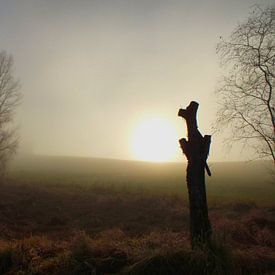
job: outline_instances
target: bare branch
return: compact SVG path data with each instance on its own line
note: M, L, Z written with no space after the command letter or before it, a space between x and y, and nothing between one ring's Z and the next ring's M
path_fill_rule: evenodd
M274 93L275 75L275 20L272 14L272 8L262 9L257 5L248 19L234 30L228 40L222 39L217 46L217 52L220 56L221 61L221 65L227 69L227 75L223 77L217 90L217 94L219 99L219 108L217 115L216 128L222 128L229 127L232 129L230 138L231 142L242 142L245 146L249 146L255 150L259 157L270 157L275 162L275 97Z
M16 134L16 130L12 128L11 124L16 106L19 104L21 97L19 91L19 83L13 76L13 71L12 73L13 65L13 60L12 56L7 54L5 51L1 51L0 54L0 178L5 171L6 166L7 162L11 156L15 153L17 146L18 142L18 138Z

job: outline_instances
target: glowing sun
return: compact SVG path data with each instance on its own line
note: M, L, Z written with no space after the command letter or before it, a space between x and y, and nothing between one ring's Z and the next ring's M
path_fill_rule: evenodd
M178 136L176 130L173 126L168 120L161 118L153 118L146 120L136 127L133 134L132 143L132 149L134 156L140 160L149 161L155 161L159 162L172 160L175 156L177 152L178 148Z

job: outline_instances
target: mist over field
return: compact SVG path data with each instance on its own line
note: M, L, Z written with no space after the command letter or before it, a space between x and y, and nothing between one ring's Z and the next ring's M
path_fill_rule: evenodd
M162 194L179 195L187 201L187 191L185 182L186 174L186 163L154 163L138 161L132 161L105 159L72 157L30 156L26 158L18 159L11 164L10 171L10 176L12 180L20 182L28 182L31 184L37 184L62 185L62 188L66 188L66 184L72 184L80 186L83 184L87 186L109 187L136 192L149 192ZM207 186L208 196L211 202L221 202L240 201L253 202L263 204L270 204L274 202L275 191L274 176L272 173L272 162L268 161L256 161L254 162L224 162L210 163L210 168L213 174L212 177L207 178Z
M217 104L214 92L220 75L219 61L215 52L215 46L220 40L220 36L227 37L236 24L245 18L250 7L255 4L255 0L235 1L207 1L202 3L197 1L131 0L102 1L98 0L86 1L60 0L56 1L10 0L0 2L0 49L6 50L14 56L14 75L20 79L20 86L23 97L22 104L18 107L15 121L20 137L20 151L39 154L95 157L139 160L133 149L133 141L136 128L149 119L157 117L167 119L176 132L173 143L175 148L178 144L177 140L186 133L185 126L177 117L178 108L185 106L192 100L200 101L199 127L207 134L214 134L212 126L217 108ZM212 161L235 160L254 158L249 149L241 151L239 145L235 145L229 153L223 146L224 134L214 136L210 156ZM182 157L178 149L171 157L172 161L181 160ZM262 0L262 4L273 4L270 0Z
M272 0L209 0L203 1L167 0L0 0L0 275L180 275L250 275L275 274L275 70L275 6Z

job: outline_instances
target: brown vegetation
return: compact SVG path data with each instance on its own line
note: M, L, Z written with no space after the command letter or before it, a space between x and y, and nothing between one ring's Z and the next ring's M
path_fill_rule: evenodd
M141 191L130 191L95 185L68 185L62 189L55 185L38 185L14 182L7 185L0 186L1 199L0 210L0 274L102 274L123 272L127 274L162 274L168 274L172 271L176 274L182 274L188 269L189 274L218 274L223 270L228 270L229 274L264 274L275 270L275 206L258 206L252 203L226 203L222 205L211 203L209 211L217 241L213 247L213 251L199 251L191 252L188 237L188 209L185 201L180 197L173 195L164 195Z

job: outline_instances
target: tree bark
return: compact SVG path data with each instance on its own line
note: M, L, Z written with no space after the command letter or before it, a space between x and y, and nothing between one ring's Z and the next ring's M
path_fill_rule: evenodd
M186 109L180 109L178 113L179 116L185 119L188 133L188 141L184 138L180 139L179 142L183 152L187 158L188 162L187 169L187 185L189 198L190 218L190 225L191 243L193 248L206 242L210 239L212 231L208 215L208 209L205 182L205 168L210 177L211 173L207 164L206 163L210 147L211 140L211 136L209 135L202 136L198 129L196 116L199 104L196 102L192 101Z

